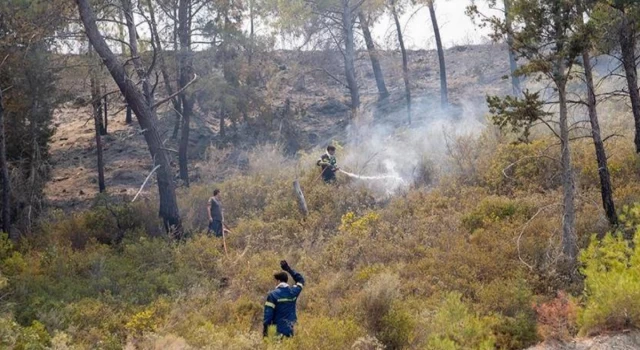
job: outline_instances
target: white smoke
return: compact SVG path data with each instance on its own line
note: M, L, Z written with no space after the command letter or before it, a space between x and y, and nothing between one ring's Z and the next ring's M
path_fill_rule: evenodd
M376 120L371 119L372 112L368 114L370 120L364 122L360 121L360 125L352 125L348 128L349 140L339 153L339 165L346 175L352 177L366 186L385 194L390 195L406 189L413 184L421 176L428 164L435 166L437 171L447 171L447 145L458 137L479 135L485 127L484 118L486 107L480 104L465 103L454 109L444 112L430 104L422 102L414 104L412 111L412 125L406 125L406 110L402 109Z

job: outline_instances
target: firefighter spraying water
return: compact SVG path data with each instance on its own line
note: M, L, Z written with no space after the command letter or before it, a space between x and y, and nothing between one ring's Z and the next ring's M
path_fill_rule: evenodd
M336 149L335 147L331 145L327 147L325 154L321 155L316 164L322 168L320 175L326 184L334 184L336 181L336 173L339 172L349 177L361 180L376 181L382 181L393 182L393 184L403 186L408 183L401 177L397 175L391 174L368 176L370 175L359 175L342 169L337 166L337 159L335 155Z

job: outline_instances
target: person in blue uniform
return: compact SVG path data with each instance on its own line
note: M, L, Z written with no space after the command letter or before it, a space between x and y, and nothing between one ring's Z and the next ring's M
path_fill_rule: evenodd
M279 263L283 271L274 274L274 278L278 284L276 288L268 293L265 304L264 311L263 334L266 338L269 326L275 325L277 334L284 337L292 337L294 334L294 326L297 320L296 309L296 302L304 286L305 281L302 275L289 266L287 262L284 260ZM292 287L288 283L288 273L292 276L295 283Z

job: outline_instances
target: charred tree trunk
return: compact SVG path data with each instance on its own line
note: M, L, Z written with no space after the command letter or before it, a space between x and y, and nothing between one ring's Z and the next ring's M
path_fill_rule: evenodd
M408 61L406 49L405 48L401 25L399 19L395 2L395 0L391 0L391 10L393 18L395 23L398 40L401 51L402 57L403 77L405 88L405 92L407 104L407 116L408 124L411 124L412 119L411 110L411 91L409 79Z
M149 81L144 77L142 82L144 93L140 91L134 82L127 75L123 65L111 50L97 27L95 14L92 9L88 0L76 0L80 17L85 28L86 34L95 50L101 58L136 116L142 129L146 131L143 134L155 164L160 166L157 172L157 178L160 201L159 214L162 218L167 229L175 229L178 236L182 234L181 222L169 158L167 152L164 148L157 130L157 118L153 102L153 96L147 92L151 91Z
M357 112L360 106L360 97L359 88L357 82L355 67L355 51L353 14L349 0L342 0L342 29L345 48L344 52L345 70L345 74L348 88L350 92L351 100L352 119L357 116Z
M8 164L6 146L6 140L4 116L4 109L2 89L0 87L0 175L2 183L2 232L6 232L12 240L17 240L19 237L13 235L11 231L11 205L10 201L11 191L11 185L8 168Z
M504 0L505 22L506 25L509 30L507 33L507 41L509 52L509 57L511 77L513 96L520 96L521 93L520 80L519 76L516 73L517 68L518 68L516 60L515 53L513 50L513 36L511 33L511 23L510 10L511 0Z
M188 188L189 185L188 162L188 151L190 128L190 120L193 109L193 100L185 90L190 80L193 76L193 61L191 49L191 0L180 0L179 3L178 17L179 21L179 32L180 50L179 54L180 74L179 78L180 100L182 104L182 127L179 148L179 169L180 177Z
M588 111L592 133L592 137L595 149L601 188L601 195L603 207L608 220L611 225L618 225L618 219L614 203L612 186L608 166L608 162L599 124L597 109L597 103L590 55L588 49L585 49L582 54L583 61L588 95L587 104ZM582 9L580 5L580 15L582 18Z
M618 31L622 57L622 61L624 68L627 82L634 120L635 130L635 136L634 140L636 152L640 154L640 94L638 90L638 80L636 64L635 43L636 45L634 23L629 17L624 8L620 9L621 15L621 21L619 31Z
M101 101L100 99L101 95L100 87L95 66L96 62L93 58L93 50L89 46L90 68L90 83L92 103L92 108L95 130L95 136L97 160L98 182L99 188L99 192L102 193L106 190L105 184L104 175L103 150L101 136L102 132L101 123L102 114Z
M442 108L447 108L449 103L448 100L448 90L446 69L444 52L441 39L440 32L435 11L434 4L433 0L428 0L428 6L434 32L436 43L439 63L440 75L441 104Z
M389 96L389 92L388 92L379 60L378 53L375 46L369 27L368 21L366 17L361 10L358 14L361 27L370 59L379 95L379 100L384 100Z

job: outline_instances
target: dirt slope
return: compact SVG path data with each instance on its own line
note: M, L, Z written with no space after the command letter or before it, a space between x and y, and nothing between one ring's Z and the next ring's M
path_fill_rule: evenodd
M633 331L619 334L609 335L603 335L591 338L582 339L578 339L572 342L566 343L549 343L541 344L530 348L527 350L635 350L640 349L640 331Z

